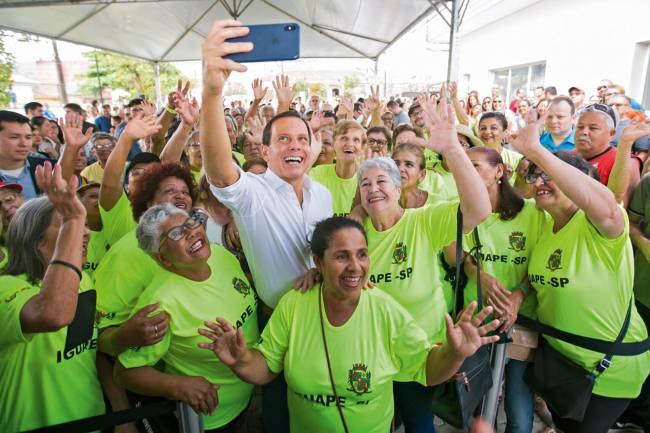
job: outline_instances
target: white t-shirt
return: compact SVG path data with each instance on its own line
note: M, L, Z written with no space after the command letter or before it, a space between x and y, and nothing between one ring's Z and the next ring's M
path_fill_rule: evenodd
M222 188L211 185L211 191L218 200L231 210L238 229L243 248L260 298L268 306L275 308L283 294L289 290L296 279L302 276L313 266L309 244L314 227L317 222L333 215L331 194L326 188L305 175L303 183L303 202L301 206L293 188L290 184L279 177L269 168L263 175L257 175L240 171L240 178L232 185Z

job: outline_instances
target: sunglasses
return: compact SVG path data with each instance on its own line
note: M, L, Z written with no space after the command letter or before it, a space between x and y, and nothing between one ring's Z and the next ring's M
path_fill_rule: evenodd
M548 182L553 179L548 175L546 173L540 172L542 173L530 173L526 174L525 178L525 182L528 184L533 184L538 180L536 179L540 178L545 182L543 183L548 183Z
M594 103L589 105L582 110L583 113L586 112L600 111L608 115L612 120L615 127L617 123L615 110L610 106L605 104L599 103Z

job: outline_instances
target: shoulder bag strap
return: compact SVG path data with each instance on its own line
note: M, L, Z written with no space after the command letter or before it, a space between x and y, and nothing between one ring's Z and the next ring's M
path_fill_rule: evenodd
M614 343L597 366L596 365L596 369L601 375L611 364L611 360L614 355L613 349L621 344L627 331L628 330L631 318L631 309L633 300L633 296L629 301L628 308L626 314L623 325Z
M330 361L329 356L328 349L325 332L324 324L323 315L322 311L325 305L321 305L322 301L324 303L322 295L322 283L319 287L319 298L318 302L320 322L322 334L322 338L327 362L328 371L330 382L335 399L336 406L344 429L344 433L349 433L349 431L342 409L336 388L334 380Z
M476 283L477 289L477 312L480 312L483 308L483 302L482 295L480 274L481 264L481 259L480 252L482 245L481 246L478 230L478 226L476 226L473 231L473 234L475 246L474 248L475 254L475 258L477 269L477 279Z
M463 289L459 288L461 268L463 260L463 251L462 247L463 235L462 231L463 221L462 212L459 205L457 213L456 245L455 256L456 256L455 279L454 295L455 297L454 320L460 311L462 311L464 306L464 300Z

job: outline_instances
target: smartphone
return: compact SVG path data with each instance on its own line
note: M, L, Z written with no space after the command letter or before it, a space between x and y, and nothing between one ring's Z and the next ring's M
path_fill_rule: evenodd
M275 24L253 25L247 26L250 30L249 34L243 37L230 39L227 42L252 42L255 46L251 52L234 54L225 56L225 57L241 63L254 62L297 60L300 56L300 26L296 23L282 23L280 24Z

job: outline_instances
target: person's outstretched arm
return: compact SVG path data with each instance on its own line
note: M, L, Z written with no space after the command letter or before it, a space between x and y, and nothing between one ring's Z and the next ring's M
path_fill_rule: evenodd
M66 113L64 121L60 119L59 123L64 135L65 146L59 161L61 167L63 180L67 181L74 175L74 164L80 149L83 148L90 139L93 133L92 129L88 128L85 134L82 131L83 117L80 115L71 111Z
M611 171L607 186L614 194L616 201L627 207L634 191L640 179L640 172L638 169L637 161L631 158L631 150L633 145L636 140L644 136L650 135L650 125L642 122L628 124L623 130L618 145L616 159Z
M463 214L463 230L466 234L471 231L491 213L491 206L487 189L458 140L455 126L453 110L446 101L446 88L444 84L441 89L440 106L440 113L436 113L432 101L424 95L418 95L418 100L423 108L423 116L431 136L425 146L442 155L453 176L458 189L461 210Z
M546 174L550 176L562 192L577 206L584 211L587 217L602 236L613 239L620 236L624 229L624 217L617 203L613 193L604 185L559 159L539 143L538 124L531 124L520 130L517 138L511 142L512 147L542 169Z
M156 119L152 116L148 116L141 118L132 118L127 124L118 141L116 146L110 155L105 166L100 190L99 201L100 206L106 211L110 211L118 201L122 193L122 186L121 179L132 143L157 131L161 128Z
M223 59L224 55L251 51L254 45L250 42L240 43L226 42L227 39L245 36L250 30L246 27L242 27L240 22L231 20L217 21L212 27L202 47L203 65L203 84L200 129L200 141L202 157L205 172L210 182L217 187L224 187L234 184L239 178L239 171L233 166L231 144L229 139L225 121L223 101L223 90L228 77L232 71L242 72L246 71L246 67L229 59Z
M176 162L180 161L184 149L196 123L199 117L199 110L198 105L195 99L189 100L183 97L176 100L177 112L181 118L181 122L176 130L165 146L160 155L161 162Z

